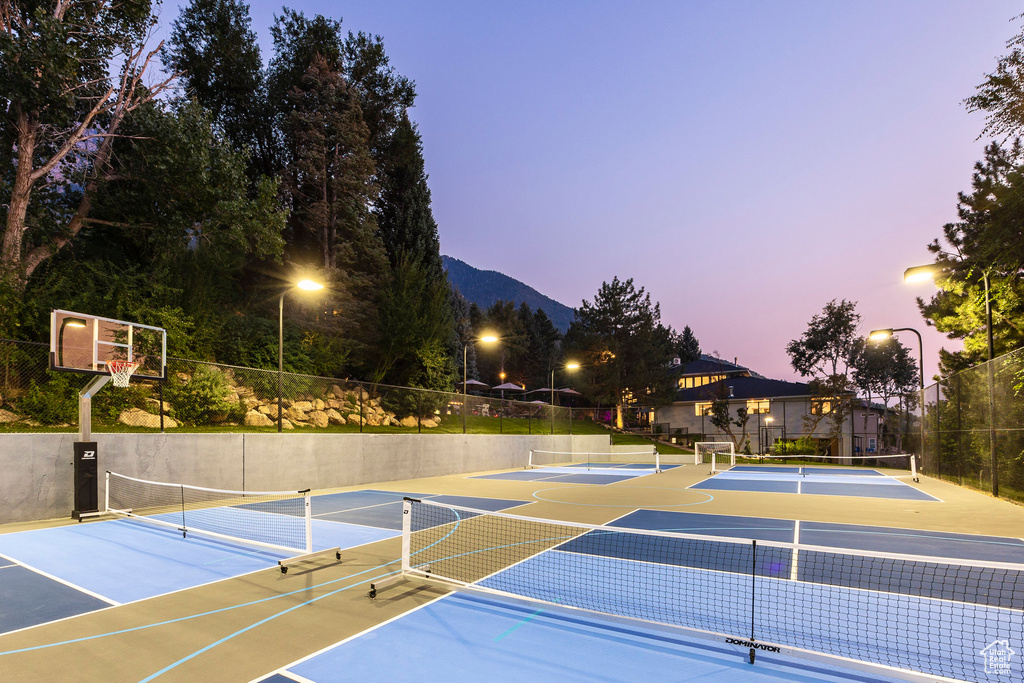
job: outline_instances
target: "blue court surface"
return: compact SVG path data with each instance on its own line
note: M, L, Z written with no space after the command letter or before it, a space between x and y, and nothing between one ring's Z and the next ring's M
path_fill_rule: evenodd
M623 682L677 681L681 680L774 682L847 681L886 680L776 655L760 655L755 666L748 664L744 648L585 618L485 597L456 594L444 598L298 662L261 680L267 683L294 682L332 683L339 681L395 681L444 682L450 681Z
M564 466L544 467L540 468L471 477L475 479L493 479L523 481L534 481L599 485L610 484L656 473L654 465L639 463L574 463ZM675 465L662 467L668 470Z
M200 533L191 533L184 539L179 531L137 520L113 519L0 535L0 634L120 604L150 598L273 567L290 553L207 537ZM401 525L401 498L408 494L370 490L312 497L314 550L339 547L343 550L397 536ZM424 497L447 503L496 511L526 502L456 496L429 495ZM245 517L262 514L253 508L219 508L220 512Z
M901 528L711 514L652 510L638 510L607 524L615 527L752 539L829 547L840 549L887 552L915 555L1024 564L1024 541L1020 538L988 536Z
M874 470L844 468L769 466L745 465L731 468L690 487L694 489L784 493L897 499L940 502L936 498L895 478Z
M432 500L443 504L456 505L491 511L500 511L530 503L531 501L496 499L472 497L373 490L361 490L316 496L312 498L312 514L314 519L380 528L400 531L402 520L402 498L407 497Z
M961 671L972 680L998 680L973 667L972 658L996 638L1008 638L1011 649L1024 648L1024 595L992 594L987 574L961 577L926 561L912 563L903 577L872 574L853 558L847 566L842 549L886 550L983 560L993 556L1004 562L1024 562L1024 540L909 529L640 509L609 524L616 527L833 546L838 553L782 550L759 559L752 579L750 545L645 537L627 532L589 531L483 579L478 585L543 601L582 606L610 614L748 636L755 610L758 640L886 665L898 665L928 672ZM696 637L684 631L651 630L640 624L617 622L561 607L462 593L446 596L296 662L259 680L271 683L365 680L412 681L650 681L654 680L751 681L894 681L878 671L867 672L762 650L750 666L747 646ZM870 617L877 613L906 614L906 628L885 628Z

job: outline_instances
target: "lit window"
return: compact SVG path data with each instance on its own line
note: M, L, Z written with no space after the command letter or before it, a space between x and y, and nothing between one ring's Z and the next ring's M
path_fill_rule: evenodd
M696 416L705 416L711 413L712 402L702 402L695 404L695 412Z
M815 415L823 415L831 413L833 408L833 404L832 400L812 399L811 404L811 413Z
M762 400L747 400L747 410L749 414L765 414L769 412L769 407L770 401L766 399Z

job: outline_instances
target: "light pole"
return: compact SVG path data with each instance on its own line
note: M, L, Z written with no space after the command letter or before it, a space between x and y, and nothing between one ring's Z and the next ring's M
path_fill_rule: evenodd
M556 368L552 366L550 380L550 394L551 398L550 402L551 410L551 434L554 435L554 391L555 393L554 384L555 372ZM564 367L565 370L573 371L579 369L579 363L573 362L569 362Z
M925 406L924 383L923 352L923 343L922 338L919 332L912 328L887 328L871 331L869 335L869 339L877 343L883 341L892 337L895 332L906 331L912 332L917 336L919 343L919 376L920 398L921 413L920 426L920 446L922 461L922 465L925 451L925 419L926 413Z
M988 394L990 457L992 473L992 495L998 497L997 454L995 429L994 392L994 370L992 361L994 356L993 331L989 272L987 268L983 273L982 279L985 295L988 371ZM905 269L904 278L905 282L911 283L934 279L938 275L949 270L935 264L929 264Z
M765 422L765 428L764 426L765 434L765 441L770 439L769 435L769 431L774 418L770 416L767 416L764 418ZM763 442L760 444L762 453L765 453L764 443Z
M490 343L498 342L499 338L496 335L489 334L470 339L464 342L464 367L463 388L462 417L462 422L463 434L466 434L466 414L468 406L467 388L468 374L467 370L468 346L477 342Z
M279 333L278 402L278 418L277 422L278 432L282 433L282 427L283 379L283 303L285 295L291 288L288 288L281 292L279 299ZM306 291L316 291L324 288L323 284L308 279L304 279L294 284L294 287Z

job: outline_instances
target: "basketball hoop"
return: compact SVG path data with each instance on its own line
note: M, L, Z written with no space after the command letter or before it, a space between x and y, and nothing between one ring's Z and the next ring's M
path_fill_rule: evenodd
M135 371L140 367L141 363L131 361L119 360L111 360L106 362L106 367L110 372L114 387L124 388L128 388L130 378Z

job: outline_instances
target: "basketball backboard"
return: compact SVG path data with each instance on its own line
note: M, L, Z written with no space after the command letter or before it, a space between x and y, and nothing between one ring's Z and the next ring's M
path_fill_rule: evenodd
M50 370L102 375L110 373L107 362L116 359L141 363L133 376L137 378L162 380L166 379L166 329L61 310L54 310L51 314Z

